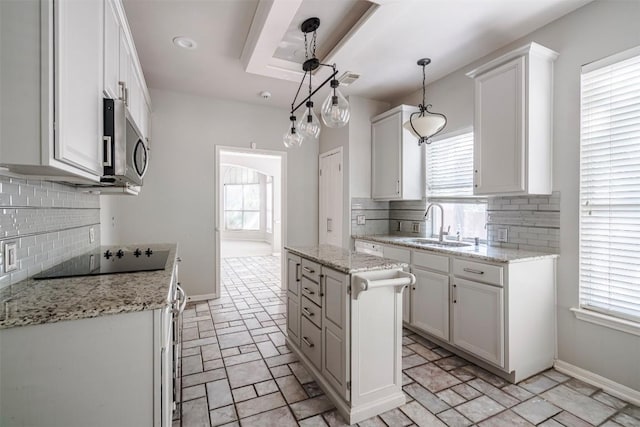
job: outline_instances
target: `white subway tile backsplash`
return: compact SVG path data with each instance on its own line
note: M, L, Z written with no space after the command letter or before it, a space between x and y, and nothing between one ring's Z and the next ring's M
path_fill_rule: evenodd
M75 187L43 181L0 176L0 247L6 242L15 240L18 244L19 269L8 273L4 273L4 267L0 261L0 288L16 283L75 256L98 247L100 243L100 214L99 196L78 191ZM92 226L96 234L96 238L93 244L89 244L89 230Z

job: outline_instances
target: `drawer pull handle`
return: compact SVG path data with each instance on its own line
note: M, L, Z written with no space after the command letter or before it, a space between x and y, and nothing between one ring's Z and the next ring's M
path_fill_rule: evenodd
M303 311L306 315L310 316L314 316L314 313L310 311L309 310L307 307L303 307Z
M311 274L314 274L315 272L315 270L305 266L302 268L307 272Z
M314 344L308 340L308 337L304 337L303 335L302 339L305 344L311 348L315 347L314 346Z
M470 273L476 274L480 274L480 275L484 274L484 271L468 268L463 268L463 271Z
M298 263L296 265L296 281L298 281L298 283L301 279L301 273L300 269L301 265L302 264Z
M314 292L308 288L307 287L303 287L303 291L308 294L310 295L314 295L316 293Z

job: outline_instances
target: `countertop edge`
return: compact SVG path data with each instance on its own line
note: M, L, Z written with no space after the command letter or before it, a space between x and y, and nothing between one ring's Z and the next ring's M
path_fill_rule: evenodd
M353 240L363 240L377 243L394 245L410 249L414 249L446 255L453 256L459 256L474 259L478 259L486 261L506 264L531 261L532 260L550 258L558 258L560 255L556 253L552 253L528 251L522 251L524 255L511 259L505 259L500 257L477 253L464 249L431 247L414 244L410 242L400 241L393 241L394 238L400 239L407 238L406 236L391 236L369 235L352 235ZM497 250L511 251L516 253L522 250L516 249L493 247Z
M383 260L384 262L378 265L372 266L349 268L326 259L315 256L305 251L294 246L284 246L284 249L296 255L309 259L322 265L345 274L352 274L370 271L397 269L401 269L410 266L406 263L386 258L375 257L377 261ZM349 252L343 248L335 247L344 251Z

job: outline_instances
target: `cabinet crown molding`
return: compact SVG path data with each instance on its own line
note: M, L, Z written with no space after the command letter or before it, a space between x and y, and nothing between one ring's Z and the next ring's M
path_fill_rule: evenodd
M555 61L559 55L558 53L535 42L532 42L528 44L511 51L480 66L466 73L466 77L474 78L515 58L523 56L534 55L546 58L551 62Z

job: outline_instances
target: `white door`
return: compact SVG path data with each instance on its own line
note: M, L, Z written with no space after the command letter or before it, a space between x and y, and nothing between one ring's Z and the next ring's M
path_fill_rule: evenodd
M462 279L455 278L453 287L452 300L453 317L452 342L457 346L468 351L481 358L500 366L504 367L504 343L503 288Z
M412 288L411 299L412 325L437 337L447 340L449 339L449 276L444 274L435 273L415 267L413 267L412 272L416 278L416 282Z
M319 202L319 240L320 244L329 244L341 247L343 244L342 221L343 201L343 181L342 158L342 149L326 153L320 155Z

